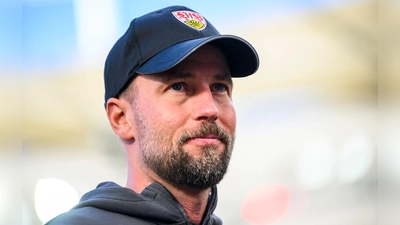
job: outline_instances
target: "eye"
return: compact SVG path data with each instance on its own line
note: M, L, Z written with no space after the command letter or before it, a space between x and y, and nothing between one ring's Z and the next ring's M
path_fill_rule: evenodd
M171 89L176 90L174 91L179 91L183 90L184 87L182 83L175 83L171 85Z
M228 89L227 85L221 83L217 83L212 85L212 90L215 91L228 91Z

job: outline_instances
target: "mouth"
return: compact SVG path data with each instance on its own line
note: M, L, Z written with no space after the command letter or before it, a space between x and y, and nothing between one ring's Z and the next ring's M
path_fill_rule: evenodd
M220 128L216 123L212 123L208 124L203 122L196 130L183 132L179 138L179 142L181 146L186 145L199 147L203 147L208 145L210 146L212 145L219 148L223 145L228 146L231 141L229 134Z
M210 134L208 135L196 136L191 138L187 140L186 144L204 145L213 145L220 144L222 143L221 138L216 135Z

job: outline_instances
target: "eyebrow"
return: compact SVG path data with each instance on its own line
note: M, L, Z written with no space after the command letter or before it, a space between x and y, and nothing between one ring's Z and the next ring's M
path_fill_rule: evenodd
M161 81L166 82L167 82L178 79L192 78L196 77L193 74L189 73L173 73L169 74L165 74L161 75L158 76ZM218 74L214 76L214 79L218 81L223 81L227 82L231 85L233 85L233 82L231 77L230 74L226 73L224 74Z
M160 80L166 82L177 79L191 78L194 77L192 74L188 73L163 73L165 74L161 74L158 76Z
M217 75L213 78L217 78L215 79L219 81L223 81L228 82L232 87L233 85L233 83L232 78L230 74L225 74L223 75Z

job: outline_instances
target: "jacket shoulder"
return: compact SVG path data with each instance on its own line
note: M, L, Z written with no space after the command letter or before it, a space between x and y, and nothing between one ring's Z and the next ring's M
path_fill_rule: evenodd
M44 225L98 225L121 224L125 224L146 225L154 225L154 224L143 220L126 215L112 212L92 207L85 207L83 208L74 209L59 215L48 222Z

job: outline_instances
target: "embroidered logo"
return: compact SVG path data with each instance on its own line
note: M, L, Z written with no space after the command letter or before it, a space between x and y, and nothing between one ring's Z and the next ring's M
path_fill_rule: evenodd
M205 29L207 25L207 23L203 16L195 12L189 11L175 11L171 13L175 16L176 20L177 19L188 26L195 29L200 31L201 30Z

